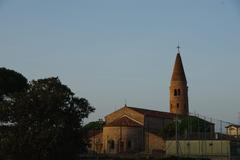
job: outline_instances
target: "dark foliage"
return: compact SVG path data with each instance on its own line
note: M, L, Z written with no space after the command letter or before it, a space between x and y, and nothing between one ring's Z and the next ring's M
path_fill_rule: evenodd
M177 124L178 128L178 134L179 136L183 136L187 134L188 131L188 134L193 133L197 133L202 132L200 133L206 132L210 132L211 129L209 123L202 119L195 117L189 116L182 119L179 119ZM176 122L177 121L172 121L174 122L170 123L164 127L160 130L160 135L164 137L165 138L171 138L175 136Z
M100 119L97 121L90 122L84 126L84 128L86 131L95 130L102 130L104 123L105 122L101 119Z
M83 118L87 118L90 113L94 111L94 109L86 99L75 97L73 92L66 86L62 84L58 78L50 78L46 79L41 79L36 81L32 81L26 89L11 96L11 98L2 102L0 107L5 109L0 110L7 118L10 124L9 129L5 129L3 136L0 140L5 143L0 143L1 150L0 153L0 159L19 160L19 159L34 160L69 160L74 159L77 154L82 151L85 150L87 141L82 135L82 126Z
M4 68L0 68L0 101L2 101L4 95L7 96L11 93L18 92L25 88L27 85L27 79L21 74L15 71Z

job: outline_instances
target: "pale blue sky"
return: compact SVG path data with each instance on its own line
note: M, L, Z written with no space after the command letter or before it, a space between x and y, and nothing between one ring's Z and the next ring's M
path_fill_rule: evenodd
M139 107L164 111L169 111L169 86L173 64L175 59L177 42L180 41L181 52L189 87L189 95L190 111L203 114L228 121L237 122L238 118L237 114L240 110L240 77L239 73L240 63L240 2L236 0L120 0L38 0L0 0L0 66L16 70L26 76L29 80L43 78L51 76L59 76L62 82L66 84L80 97L85 97L96 107L96 111L87 121L96 120L121 107L126 99L129 106Z

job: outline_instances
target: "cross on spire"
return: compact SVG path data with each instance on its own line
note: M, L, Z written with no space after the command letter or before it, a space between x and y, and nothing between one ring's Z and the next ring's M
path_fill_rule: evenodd
M180 46L179 45L177 46L178 52L179 54L180 52Z
M126 98L124 99L125 105L123 106L127 107L127 99Z

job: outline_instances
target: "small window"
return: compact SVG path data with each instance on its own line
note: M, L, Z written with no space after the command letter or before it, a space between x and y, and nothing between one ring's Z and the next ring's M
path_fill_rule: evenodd
M110 149L114 149L115 146L114 141L115 140L110 140L108 141L109 147Z
M180 96L181 92L180 94L180 89L178 89L178 96Z
M179 103L177 103L177 108L179 108Z
M122 141L120 141L120 152L123 152L124 150L124 142Z
M130 149L132 148L132 144L130 139L127 143L127 148Z
M96 143L99 144L100 143L100 139L98 138L97 137Z
M114 141L112 139L110 146L111 149L114 149L115 145L114 146Z
M174 89L174 96L177 96L177 89Z

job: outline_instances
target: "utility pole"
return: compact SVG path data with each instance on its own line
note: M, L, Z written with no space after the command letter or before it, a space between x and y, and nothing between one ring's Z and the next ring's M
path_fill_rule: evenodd
M175 127L175 131L176 145L176 156L178 160L179 154L179 146L178 133L178 117L176 112L176 116Z
M238 112L238 123L240 126L240 112Z

